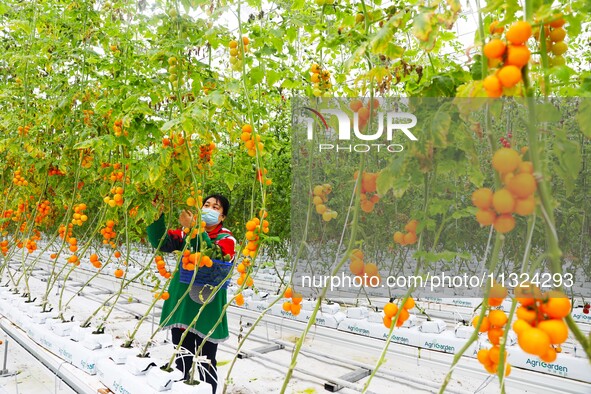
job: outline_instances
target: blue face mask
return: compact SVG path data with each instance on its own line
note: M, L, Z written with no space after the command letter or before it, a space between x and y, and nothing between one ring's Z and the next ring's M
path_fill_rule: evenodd
M220 213L217 211L207 208L203 208L201 217L204 222L205 222L207 226L211 226L215 225L219 223L219 219Z

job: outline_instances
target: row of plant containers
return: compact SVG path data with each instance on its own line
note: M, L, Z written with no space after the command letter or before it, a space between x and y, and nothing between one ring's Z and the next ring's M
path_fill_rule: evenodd
M422 320L412 313L401 327L395 329L390 338L392 342L416 348L452 354L459 352L475 328L458 323L453 329L448 329L447 323L441 319ZM516 343L516 334L511 330L508 336L509 346L507 346L508 362L515 367L575 380L591 383L591 368L583 351L577 349L574 339L573 353L560 353L554 362L546 363L522 351ZM356 307L342 308L337 304L323 304L316 316L315 324L321 326L368 337L386 340L390 331L383 323L384 313L374 311L366 307ZM309 322L317 301L303 300L298 315L284 309L281 303L274 304L269 312L271 315L301 322ZM242 307L251 310L261 312L267 309L270 303L266 298L264 293L255 293L250 290L244 290L244 303ZM476 307L480 302L475 299L433 299L424 301L468 307ZM484 332L475 344L464 354L475 359L478 349L492 347ZM502 306L505 310L509 310L510 304L506 302Z
M57 318L57 314L52 312L42 312L41 307L32 302L26 303L27 298L14 293L7 287L0 287L0 315L6 318L18 329L22 330L32 340L41 347L89 375L96 375L102 383L113 392L123 394L148 394L167 391L182 394L212 394L212 386L205 382L193 385L185 384L182 380L183 374L175 369L168 372L161 369L161 365L166 365L167 360L145 357L138 357L138 349L121 347L121 344L114 341L113 336L107 333L95 333L91 327L83 328L78 321L65 322ZM99 387L89 387L88 392L95 393Z

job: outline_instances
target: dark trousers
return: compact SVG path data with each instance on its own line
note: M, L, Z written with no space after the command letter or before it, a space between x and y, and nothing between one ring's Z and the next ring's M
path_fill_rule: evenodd
M206 341L201 350L200 355L206 357L210 360L210 364L204 364L201 366L196 366L196 372L198 372L200 380L211 384L214 394L217 388L217 382L216 356L218 344ZM188 332L181 346L194 354L204 340L200 337L192 332ZM176 367L185 374L185 380L190 377L190 372L193 362L193 355L189 355L176 358ZM183 328L172 328L171 332L173 344L178 345L184 332Z

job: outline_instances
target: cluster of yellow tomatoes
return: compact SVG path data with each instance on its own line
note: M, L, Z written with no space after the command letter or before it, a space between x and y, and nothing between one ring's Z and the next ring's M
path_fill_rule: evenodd
M544 293L536 286L531 284L527 286L516 287L515 295L519 303L519 306L516 313L517 319L513 325L513 329L518 337L518 344L525 352L537 356L545 362L550 363L556 359L556 354L561 352L561 345L568 337L568 328L564 320L571 310L571 302L562 291L552 290Z
M96 268L99 269L102 267L102 263L101 263L97 254L91 254L89 259L91 264Z
M114 230L115 222L112 220L108 220L106 223L105 227L100 230L100 232L103 237L103 244L107 245L108 244L113 248L117 247L116 246L113 240L114 240L116 236L116 232Z
M331 75L328 70L324 70L317 64L313 64L310 69L311 75L310 79L311 79L313 91L312 92L314 96L319 97L326 93L330 91L332 84L330 79Z
M248 275L249 267L251 267L251 261L249 258L242 259L244 260L235 267L240 276L237 281L238 286L242 286L244 283L248 287L253 285L254 282L251 276ZM238 304L238 300L236 300L238 305L242 305L244 300L242 294L240 295L242 302L241 304Z
M496 35L484 46L483 51L489 62L489 67L496 68L495 73L486 77L483 82L483 86L489 97L500 97L503 93L503 88L511 88L518 84L522 79L522 75L521 70L529 61L531 53L526 44L527 40L532 36L532 27L528 22L522 21L518 21L511 26L506 33L505 38L508 44L499 36L505 29L496 25L491 28L491 32Z
M123 187L120 186L111 188L110 192L113 196L112 197L108 196L108 195L104 197L103 201L108 204L111 208L118 206L122 206L124 202L124 200L123 195L124 191Z
M546 44L546 49L554 55L549 57L550 65L553 66L558 66L565 65L566 61L562 55L568 50L568 45L564 41L566 35L566 31L563 27L566 21L560 17L549 23L544 26L546 35L549 39Z
M332 191L332 186L329 184L324 184L322 185L316 185L313 190L313 203L315 207L317 214L321 215L323 220L326 222L328 222L333 219L337 219L338 213L329 208L326 204L328 201L328 196Z
M242 132L240 138L244 143L245 147L247 150L248 155L252 157L256 156L256 151L258 147L259 153L262 153L264 148L264 143L262 143L259 134L255 135L252 131L253 131L251 124L246 124L242 126Z
M531 24L525 21L518 21L511 25L503 38L504 27L499 25L497 20L490 25L491 40L484 45L483 51L488 61L488 66L496 71L484 79L483 86L489 97L500 97L503 93L503 89L508 89L517 85L522 79L522 68L530 62L531 51L527 46L527 42L532 35L539 41L541 35L539 30L544 29L546 39L546 53L549 57L550 66L558 66L566 64L562 55L567 51L568 47L564 40L567 32L563 28L565 21L560 14L552 17L552 21L533 28Z
M379 173L364 172L362 174L361 184L360 205L361 210L366 213L370 213L374 210L375 206L380 199L379 195L377 193L377 180ZM360 172L356 171L353 176L354 180L358 180L359 173Z
M122 119L118 119L114 121L113 131L115 136L120 137L121 135L128 136L128 132L125 130L123 130L123 123Z
M364 258L363 252L359 249L353 249L351 252L349 268L350 272L354 275L361 278L363 281L363 285L373 287L377 286L381 281L381 279L378 266L374 263L365 263Z
M282 309L287 312L289 312L296 317L301 311L301 303L303 299L302 295L298 293L294 293L291 287L288 287L285 291L283 296L287 299L282 305Z
M83 212L87 209L87 205L84 203L79 203L74 206L74 212L73 217L71 223L78 226L82 226L84 222L88 221L88 216Z
M505 187L495 192L488 188L481 188L475 191L472 196L472 204L478 208L475 219L483 226L493 225L494 229L500 233L507 233L514 229L516 223L513 213L523 216L531 215L535 210L536 205L534 195L537 188L537 183L533 175L534 170L532 162L524 161L518 152L510 148L501 148L495 152L492 161L493 168L498 172Z
M242 51L240 50L238 41L234 40L231 40L228 45L229 46L230 60L229 60L233 71L242 71L242 64L243 58ZM250 42L249 38L243 35L242 41L244 53L248 52L249 48L248 46Z
M40 224L51 212L52 211L50 201L46 200L39 203L38 202L37 209L37 214L35 218L35 223Z
M500 306L507 295L506 288L495 282L490 291L488 301L488 314L484 316L479 328L479 333L487 333L488 340L493 346L489 349L480 349L477 355L477 359L484 367L486 371L492 374L497 373L500 360L500 343L505 334L506 326L508 319L507 315L501 310L490 308ZM505 375L508 376L511 371L511 366L505 363ZM478 323L479 317L475 317L472 322L474 327L478 327ZM505 352L505 360L507 355Z
M36 241L41 239L40 233L37 229L33 229L35 234L28 239L25 244L25 247L30 255L32 253L37 249L37 246ZM22 242L19 242L17 246L22 249Z
M268 172L269 171L265 168L261 169L258 169L257 172L257 180L262 184L269 186L272 184L272 179L267 176Z
M183 84L183 80L181 76L180 78L178 73L180 69L177 58L173 56L168 58L168 62L169 66L168 68L169 76L169 80L174 90L178 89L179 84Z
M17 186L26 186L28 185L28 181L21 175L22 173L23 172L19 169L18 169L14 172L13 179L13 184Z
M157 267L159 274L163 277L167 279L170 278L171 274L167 269L166 264L162 256L158 255L155 258L156 267Z
M394 233L393 238L394 242L402 246L411 245L415 244L417 241L417 236L416 234L419 223L417 220L412 219L405 225L405 229L406 233L401 233L403 232L398 231Z
M210 257L200 252L192 253L187 248L183 252L183 256L181 260L182 264L182 268L189 271L193 271L197 265L200 269L202 267L207 267L209 268L213 266L213 262Z
M213 163L212 156L214 151L216 147L215 143L212 142L208 144L201 144L199 148L199 162L198 167L199 169L203 169L203 165L206 165L213 166L214 162Z
M396 327L402 326L406 320L410 317L409 310L415 307L415 302L413 298L409 297L406 301L401 308L396 304L392 302L386 304L383 309L384 313L383 322L386 328L391 328L395 315L399 313L398 319L396 322Z
M247 230L245 236L247 241L247 244L243 250L243 254L244 256L253 258L257 255L257 251L260 243L260 237L262 233L267 234L269 231L269 222L265 219L261 220L260 218L255 216L245 224ZM261 215L262 218L266 218L269 214L267 212L263 212Z

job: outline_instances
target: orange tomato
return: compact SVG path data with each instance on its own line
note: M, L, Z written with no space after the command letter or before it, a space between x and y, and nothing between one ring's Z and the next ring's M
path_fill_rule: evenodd
M497 75L503 87L510 88L514 86L522 80L521 70L517 66L513 65L504 65L499 71Z
M492 327L501 328L505 325L508 319L506 315L503 311L499 310L491 310L489 313L488 317L489 323L490 323Z
M500 341L500 339L504 334L503 330L500 328L490 328L488 332L488 338L491 344L495 345L499 345Z
M506 37L508 41L515 45L519 45L524 43L531 37L532 33L532 29L531 25L527 22L523 21L518 21L511 25L506 33Z
M483 49L484 54L488 59L500 58L504 55L506 48L506 44L501 40L497 38L494 38L485 45Z
M482 321L480 328L479 327L479 332L486 332L489 330L490 326L490 324L487 316L485 316ZM477 315L472 321L472 325L475 329L476 328L478 321L479 317Z
M515 221L514 217L510 214L505 214L498 216L493 225L494 229L498 232L504 234L509 232L513 230L515 226Z
M557 319L566 317L570 312L571 308L571 304L569 299L562 293L557 291L547 293L549 297L546 302L542 304L542 310L545 314L551 318Z
M550 320L541 321L537 327L548 334L550 339L550 343L556 345L561 344L567 340L568 336L568 328L566 324L563 319L548 319Z
M286 298L291 298L293 293L293 292L291 287L287 287L285 291L283 297Z
M518 168L519 164L521 163L521 159L518 152L510 148L502 148L497 150L493 156L492 162L493 168L501 174L505 174L511 172Z
M544 356L547 352L550 345L550 339L547 333L542 330L538 328L531 328L522 331L518 336L518 343L522 350L527 353L539 356Z
M398 311L398 307L396 304L389 302L384 306L383 310L386 317L390 318L390 319L394 317Z
M291 306L291 313L295 316L296 316L300 313L301 309L301 305L300 304L292 303Z

